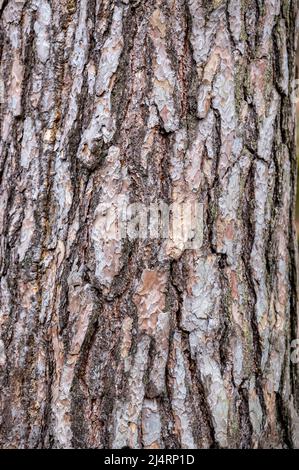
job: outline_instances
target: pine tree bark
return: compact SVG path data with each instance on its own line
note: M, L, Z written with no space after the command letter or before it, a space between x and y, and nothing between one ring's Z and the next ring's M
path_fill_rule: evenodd
M298 337L296 250L294 227L296 168L295 135L295 76L296 2L275 0L146 0L1 0L1 76L0 225L1 229L0 448L285 448L298 447L298 365L291 361L291 342ZM112 206L119 196L132 203L199 201L203 206L203 242L200 249L185 249L157 239L101 240L99 205L108 200Z

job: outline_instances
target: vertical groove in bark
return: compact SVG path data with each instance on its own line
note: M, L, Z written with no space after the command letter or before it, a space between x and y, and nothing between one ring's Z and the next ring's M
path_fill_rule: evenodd
M0 447L197 448L222 447L298 447L298 365L290 363L290 344L298 335L296 250L294 232L294 208L296 179L294 87L296 2L237 0L165 0L134 2L127 0L11 0L0 4L1 39L0 244L1 305L0 320ZM100 204L117 205L120 198L129 204L163 201L168 204L197 201L204 207L203 245L197 250L184 249L172 240L135 239L102 241Z

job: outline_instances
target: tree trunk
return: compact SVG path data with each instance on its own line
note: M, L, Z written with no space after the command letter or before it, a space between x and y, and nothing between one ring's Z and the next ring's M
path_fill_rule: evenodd
M281 448L298 447L298 365L292 357L292 345L298 337L296 251L294 228L296 169L295 136L295 76L296 2L275 0L118 0L1 0L1 20L1 194L1 234L0 447L5 448ZM202 209L202 243L187 247L175 231L167 237L140 235L140 218L136 223L136 236L129 231L120 237L112 233L119 201L144 213L151 205L196 204Z

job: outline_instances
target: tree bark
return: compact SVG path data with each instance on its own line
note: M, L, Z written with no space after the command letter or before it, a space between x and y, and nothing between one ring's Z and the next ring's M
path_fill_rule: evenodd
M0 447L5 448L298 448L298 364L291 360L292 341L298 337L296 250L294 224L296 172L295 131L295 84L296 2L275 0L146 0L1 0L1 75L0 226L1 232ZM128 203L140 203L145 207L162 200L167 205L191 201L203 205L203 240L200 248L187 248L170 240L146 237L120 240L102 232L100 208L104 202L116 207L120 197Z

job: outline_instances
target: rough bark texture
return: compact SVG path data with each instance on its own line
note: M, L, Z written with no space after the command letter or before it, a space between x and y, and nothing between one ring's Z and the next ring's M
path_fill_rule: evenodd
M121 448L298 447L298 368L290 359L292 339L298 338L294 214L296 168L295 147L295 0L146 0L1 0L1 99L0 202L1 232L0 447L61 448L77 447ZM116 201L120 195L130 202L176 201L197 200L204 205L204 239L200 250L185 249L153 239L100 242L98 207L103 201Z

